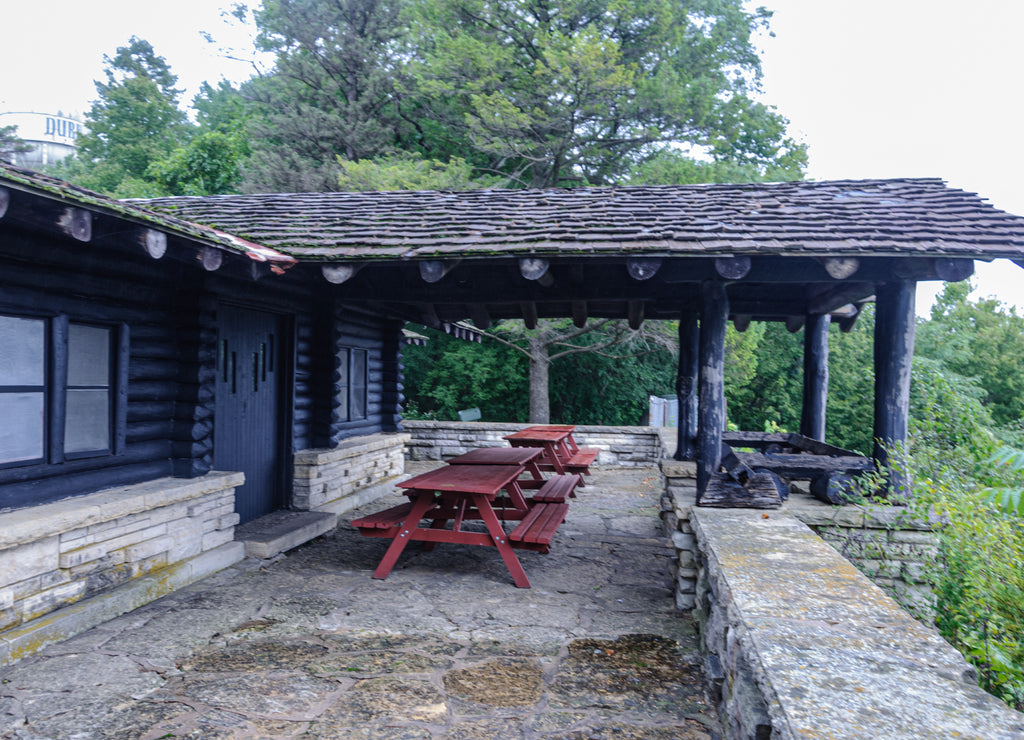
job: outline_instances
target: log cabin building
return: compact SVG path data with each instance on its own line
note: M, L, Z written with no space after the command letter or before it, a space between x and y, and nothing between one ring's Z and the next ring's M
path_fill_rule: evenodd
M280 512L309 516L316 535L341 511L374 498L401 469L406 436L401 432L403 326L408 320L457 332L466 318L483 330L496 320L570 317L581 326L589 317L680 320L680 458L697 459L700 494L736 470L722 465L725 415L723 388L724 333L728 320L741 330L754 320L782 321L806 337L803 438L823 442L829 324L851 328L865 302L876 302L875 437L888 444L905 440L917 281L967 279L976 259L1024 259L1024 219L997 210L978 197L930 179L532 190L236 195L116 201L37 173L0 164L0 594L0 665L244 558L234 529ZM87 612L76 608L90 600L104 605ZM882 443L874 456L884 463L888 448Z

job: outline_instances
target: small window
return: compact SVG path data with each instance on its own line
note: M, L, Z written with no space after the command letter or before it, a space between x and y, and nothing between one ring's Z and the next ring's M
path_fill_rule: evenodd
M368 350L343 347L337 353L338 370L337 393L338 416L343 422L367 418L367 364Z
M60 463L68 459L113 453L115 389L115 347L118 331L114 328L67 321L63 316L51 319L0 315L0 426L0 467L40 463Z

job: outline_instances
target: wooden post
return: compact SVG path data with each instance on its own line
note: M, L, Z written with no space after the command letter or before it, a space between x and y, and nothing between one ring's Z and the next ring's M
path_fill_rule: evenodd
M876 293L876 316L874 346L875 377L874 458L880 466L890 463L889 446L906 443L908 432L909 398L915 330L915 281L905 280L878 285ZM891 492L909 494L909 482L901 470L890 480Z
M728 297L724 283L707 281L702 286L699 346L699 393L697 449L697 503L706 490L713 474L720 468L723 432L725 420L724 371L724 354L726 327L728 318Z
M680 317L678 333L679 343L679 357L676 390L678 399L676 460L694 460L696 456L696 444L698 409L697 384L699 365L699 329L696 311L689 310Z
M821 441L825 441L825 428L829 373L828 364L830 315L807 315L804 330L803 399L800 432L804 436Z

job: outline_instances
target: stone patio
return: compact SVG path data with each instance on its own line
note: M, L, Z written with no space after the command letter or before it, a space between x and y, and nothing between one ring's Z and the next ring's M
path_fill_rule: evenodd
M350 519L396 503L395 496L346 515L337 530L272 560L249 559L199 583L45 650L0 672L0 737L22 740L204 738L385 738L507 738L708 740L719 736L718 724L707 699L692 622L675 608L669 567L674 548L659 532L658 503L664 484L657 469L599 469L580 492L548 554L519 552L533 588L516 589L496 550L443 544L428 552L411 545L385 582L369 577L387 546L387 540L362 538L347 525Z

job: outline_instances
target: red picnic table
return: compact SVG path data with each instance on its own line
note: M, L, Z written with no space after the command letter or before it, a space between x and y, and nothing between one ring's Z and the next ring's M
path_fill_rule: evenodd
M364 536L386 537L393 539L372 577L379 579L386 578L409 542L449 543L492 546L498 549L516 586L529 589L530 583L513 550L517 548L548 552L552 538L568 512L566 503L526 502L517 481L524 469L524 465L446 465L397 484L407 490L412 502L352 521ZM492 504L504 489L511 508L502 508L503 518L519 522L512 532L507 534ZM469 520L482 520L486 531L466 531L462 525ZM421 526L424 520L431 521L428 527Z
M475 449L467 453L451 458L447 462L451 465L498 465L513 464L524 465L526 472L530 474L530 479L521 479L517 482L520 488L534 491L528 503L563 503L567 497L576 498L575 487L582 484L581 476L577 473L557 474L545 479L541 471L540 464L545 449L538 447L493 447Z
M560 475L569 472L589 474L589 465L593 463L600 451L596 448L579 448L573 437L574 425L538 425L525 428L503 438L514 447L543 447L544 455L539 464L542 469L553 470ZM583 485L582 474L579 485Z

